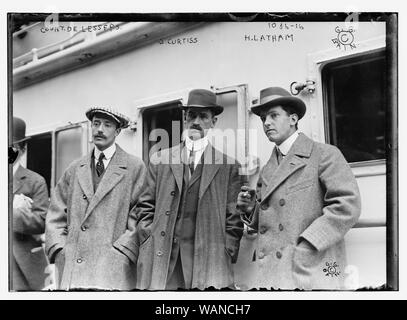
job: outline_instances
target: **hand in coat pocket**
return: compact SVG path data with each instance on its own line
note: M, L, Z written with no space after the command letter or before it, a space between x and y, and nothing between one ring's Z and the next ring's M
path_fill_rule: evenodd
M124 251L120 250L120 247L113 245L113 249L116 255L116 256L120 257L121 261L122 261L127 264L132 263L132 261L130 257Z
M318 270L317 270L323 256L323 252L321 252L315 249L311 249L301 246L296 246L294 250L293 257L293 264L292 266L293 278L295 286L300 289L311 290L313 285L313 278Z

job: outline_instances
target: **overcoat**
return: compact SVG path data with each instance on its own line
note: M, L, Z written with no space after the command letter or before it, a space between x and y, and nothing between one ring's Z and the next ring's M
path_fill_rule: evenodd
M208 144L203 155L203 168L200 185L196 225L192 282L192 288L204 289L212 286L216 288L233 287L234 283L232 263L236 261L243 229L243 224L236 209L237 196L241 186L245 181L245 176L241 175L239 171L240 166L236 161L217 150ZM137 213L138 219L137 232L139 255L137 266L137 285L138 289L164 290L166 285L170 257L177 213L179 209L183 179L183 164L181 160L182 143L170 149L165 150L151 159L147 179L148 185L137 206Z
M290 150L281 163L277 165L275 149L266 165L262 169L259 176L258 185L260 195L253 214L249 217L242 215L244 222L258 230L255 259L258 276L255 287L290 289L298 288L305 289L343 289L344 272L347 265L344 240L344 236L357 221L360 215L361 207L358 185L350 167L339 150L335 146L317 143L300 133ZM297 245L304 239L310 242L317 250L308 250Z
M94 150L86 156L73 162L64 173L54 190L46 222L46 251L51 262L55 262L59 277L59 288L64 290L73 289L84 289L129 290L135 288L136 269L132 252L122 245L127 243L128 234L133 227L128 214L137 201L145 179L146 168L143 162L138 158L128 154L116 144L116 151L109 163L96 191L94 192L91 169L92 154Z
M42 245L40 237L45 231L45 220L49 202L49 197L46 183L43 177L32 171L21 166L19 166L13 178L13 196L17 194L22 194L32 199L33 201L31 210L17 209L13 209L13 281L12 290L39 290L44 288L46 275L45 270L48 264Z

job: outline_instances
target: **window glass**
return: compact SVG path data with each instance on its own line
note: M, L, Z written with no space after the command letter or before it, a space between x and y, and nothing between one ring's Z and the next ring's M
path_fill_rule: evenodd
M335 145L341 150L348 162L357 162L381 159L385 159L385 112L386 68L384 51L342 60L325 65L322 71L323 86L327 119L326 124L327 139L329 143Z
M57 183L64 172L71 162L81 157L82 155L82 149L83 129L80 125L76 127L74 127L56 132L55 140L55 153L56 157L55 176L55 183Z
M183 125L182 115L183 116L179 101L175 102L171 102L167 104L152 107L143 111L143 160L147 165L149 162L149 155L162 149L170 148L180 143Z

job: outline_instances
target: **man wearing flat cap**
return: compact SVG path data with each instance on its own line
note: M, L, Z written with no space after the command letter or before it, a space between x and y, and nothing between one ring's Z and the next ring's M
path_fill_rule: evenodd
M247 187L243 187L238 197L238 207L241 212L242 220L249 226L258 231L257 246L255 255L258 271L257 287L280 289L343 289L346 264L344 236L357 221L361 210L360 196L357 184L351 169L341 153L335 146L315 142L297 130L297 123L305 115L306 107L302 100L292 96L284 89L277 87L271 87L260 91L260 103L252 107L252 112L261 118L264 131L269 140L275 144L270 158L260 173L257 186L260 191L257 195Z
M45 232L45 220L49 203L48 189L44 178L38 174L30 170L23 167L21 160L26 151L26 144L29 137L25 136L26 126L24 120L13 116L13 145L9 151L9 162L13 164L13 216L12 220L13 232L12 282L11 290L40 290L44 288L46 275L45 270L48 264L42 245L41 235Z
M56 186L52 196L46 222L46 251L51 263L55 263L58 276L58 288L63 290L82 289L130 290L135 288L136 272L135 265L137 253L131 240L128 236L134 227L129 213L137 202L145 180L146 168L141 160L123 151L115 141L122 128L128 127L129 119L112 108L93 107L85 113L91 124L93 140L95 148L86 156L73 162L66 170Z
M236 210L236 199L241 186L244 182L244 177L239 174L239 166L237 162L214 148L208 141L208 131L215 126L219 114L223 111L223 107L216 104L216 96L212 91L200 89L190 91L187 105L182 107L185 111L185 140L175 147L161 151L151 157L147 179L147 188L143 193L137 206L138 223L137 228L137 242L139 246L139 254L137 270L138 289L160 290L220 288L233 287L234 280L232 266L236 261L243 229L243 224Z

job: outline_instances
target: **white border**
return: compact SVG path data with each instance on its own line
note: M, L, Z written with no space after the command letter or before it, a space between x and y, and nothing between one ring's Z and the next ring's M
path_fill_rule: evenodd
M405 98L405 61L400 58L406 56L405 44L401 39L406 39L405 30L405 11L402 2L390 0L385 1L373 0L365 3L361 0L345 1L330 3L319 1L315 2L295 0L282 2L256 1L233 3L233 7L226 8L220 1L210 0L203 2L169 1L135 3L134 1L118 2L90 2L75 0L55 4L55 2L40 0L33 2L24 1L2 3L1 20L1 38L2 48L1 52L2 64L2 115L0 119L0 127L4 130L1 136L1 158L4 162L0 168L0 177L1 181L7 181L7 170L5 165L7 141L7 113L6 109L7 103L7 76L6 23L7 19L6 12L138 12L252 12L355 12L399 12L399 107L399 119L404 119L407 102ZM47 293L11 293L7 291L7 257L8 248L7 225L7 211L4 207L7 202L7 193L4 184L0 193L0 201L3 205L0 223L2 227L0 234L0 257L0 298L5 299L128 299L148 300L153 299L222 299L247 300L258 299L262 300L277 299L333 299L337 300L346 299L405 299L407 295L406 275L402 270L407 270L405 250L407 241L405 230L407 226L403 215L406 211L405 202L402 197L405 192L405 173L404 166L400 165L399 169L400 176L399 189L400 199L400 236L399 240L400 248L400 292L321 292L302 293L288 292L220 292L160 292L108 293L97 292L87 293L65 293L61 292ZM406 163L406 156L402 138L406 133L406 129L401 127L399 134L400 164Z

